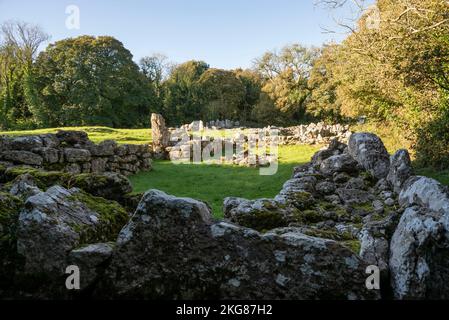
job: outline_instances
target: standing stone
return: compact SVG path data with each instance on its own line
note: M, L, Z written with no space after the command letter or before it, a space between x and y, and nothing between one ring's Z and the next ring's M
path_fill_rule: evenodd
M169 133L166 127L164 118L159 114L154 114L154 112L151 116L152 140L153 138L153 152L158 154L165 153L165 148L169 146Z

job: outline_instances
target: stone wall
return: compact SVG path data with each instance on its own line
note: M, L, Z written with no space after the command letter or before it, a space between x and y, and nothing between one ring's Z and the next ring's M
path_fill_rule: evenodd
M148 145L118 145L115 141L109 140L96 144L89 140L86 132L76 131L60 131L55 134L48 134L18 137L0 136L0 163L8 167L19 165L26 165L47 170L70 172L71 173L92 173L113 172L120 173L127 176L142 171L151 170L151 151Z

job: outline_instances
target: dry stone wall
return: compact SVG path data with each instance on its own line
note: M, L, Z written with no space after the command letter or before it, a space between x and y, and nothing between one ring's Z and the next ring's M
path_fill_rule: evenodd
M20 165L27 165L32 167L55 171L61 171L78 174L79 173L93 173L114 172L122 174L127 176L142 171L146 171L151 169L151 160L152 154L149 145L118 145L115 141L109 140L96 144L89 140L86 132L76 131L60 131L55 134L48 134L18 137L0 136L0 164L8 167Z

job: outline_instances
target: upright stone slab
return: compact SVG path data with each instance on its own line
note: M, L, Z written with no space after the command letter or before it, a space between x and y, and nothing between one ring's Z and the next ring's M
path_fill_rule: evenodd
M156 156L162 156L166 154L165 150L169 145L169 133L166 127L164 119L162 115L153 113L151 116L152 140L153 138L153 151Z

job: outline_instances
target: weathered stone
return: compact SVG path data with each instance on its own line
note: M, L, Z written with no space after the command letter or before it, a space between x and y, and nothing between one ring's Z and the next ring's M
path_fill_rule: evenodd
M85 246L71 251L68 256L68 262L72 265L78 266L81 274L80 281L80 289L83 290L95 284L104 271L107 260L111 257L114 245L110 243L98 243Z
M388 174L387 179L391 184L395 192L399 194L401 190L403 185L407 179L413 175L413 170L412 168L410 156L407 150L402 149L397 151L394 155L391 156L390 163L390 169Z
M287 225L291 210L289 210L272 199L265 199L249 200L238 198L229 197L224 199L223 209L225 218L226 218L233 222L243 226L255 229L260 231L265 230L269 230Z
M54 148L44 147L40 147L42 148L38 148L32 149L32 152L38 154L43 158L44 164L54 164L59 162L60 158L60 154L58 150Z
M80 131L61 131L63 130L56 132L56 137L58 138L61 143L66 144L72 146L79 145L81 146L86 145L90 145L91 143L86 132Z
M391 283L395 298L400 299L449 299L449 272L449 260L448 256L449 248L448 230L444 225L444 216L440 213L432 212L427 209L411 207L406 209L402 216L399 224L392 238L390 248L390 259L389 263L391 275Z
M88 148L92 156L98 157L102 157L113 156L115 153L115 149L117 148L117 144L115 141L111 140L106 140L101 142L97 145L92 145Z
M43 163L43 159L41 156L31 152L27 151L21 151L11 150L9 151L5 151L0 154L0 158L9 161L20 164L23 164L35 166L41 166Z
M66 161L72 163L83 162L87 162L91 160L91 155L89 151L84 149L70 148L65 148L64 151L64 157Z
M365 204L370 203L374 200L374 196L368 192L366 191L355 189L347 189L341 188L336 190L336 192L344 203L348 205L361 204Z
M377 298L379 294L374 291L368 291L365 286L365 263L350 250L334 241L307 236L292 228L275 230L264 235L253 230L244 228L224 222L214 223L206 204L191 199L179 198L167 195L159 191L153 190L146 193L132 219L121 232L102 286L105 295L111 294L116 298L217 299L323 299L346 299Z
M449 195L448 188L437 181L430 178L417 176L413 176L406 181L399 196L399 204L408 207L416 204L422 206L429 208L430 210L445 213L449 215Z
M328 181L324 181L316 184L315 188L318 193L325 195L330 195L334 193L336 189L336 185L333 183Z
M37 184L34 177L28 173L19 176L13 181L9 192L11 195L19 197L25 200L26 199L41 192L41 191L37 186Z
M153 152L157 153L161 153L165 152L165 148L169 146L169 142L170 138L169 133L165 125L165 121L161 114L151 114L151 121L153 148Z
M386 178L389 172L390 162L390 157L380 138L374 134L368 133L353 133L349 140L348 149L351 156L377 179Z
M320 171L326 175L331 176L335 173L342 173L340 172L352 173L357 172L357 163L350 155L346 154L331 156L322 162L320 166Z
M82 243L90 241L107 241L115 239L117 233L128 218L126 212L118 205L99 198L93 198L77 189L68 190L58 186L54 186L27 199L24 208L21 212L19 218L17 236L17 251L25 260L24 273L29 274L45 274L50 277L58 277L65 272L67 254Z
M91 172L94 173L102 173L106 171L107 159L101 158L96 158L91 160Z
M14 150L30 151L31 150L35 148L39 148L43 146L43 142L40 136L23 136L23 137L19 137L11 138L9 142L9 149Z

